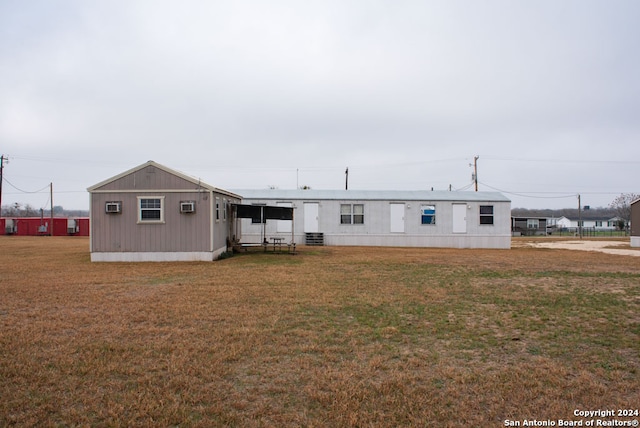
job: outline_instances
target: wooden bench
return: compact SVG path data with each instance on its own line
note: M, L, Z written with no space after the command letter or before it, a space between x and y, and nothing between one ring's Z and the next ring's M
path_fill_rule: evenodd
M271 243L266 242L260 243L242 243L236 242L233 246L234 251L238 252L243 250L246 252L252 248L262 248L266 253L269 249L274 252L286 252L291 254L295 254L296 248L296 243L281 243L282 238L271 239L274 241Z

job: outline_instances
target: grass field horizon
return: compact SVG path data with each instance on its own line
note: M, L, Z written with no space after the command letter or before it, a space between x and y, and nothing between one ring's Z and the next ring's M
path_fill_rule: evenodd
M515 246L510 250L344 247L302 247L297 255L249 253L214 262L150 263L90 263L87 238L0 236L0 426L356 426L505 426L505 421L540 420L582 420L573 411L640 408L640 261L637 257Z

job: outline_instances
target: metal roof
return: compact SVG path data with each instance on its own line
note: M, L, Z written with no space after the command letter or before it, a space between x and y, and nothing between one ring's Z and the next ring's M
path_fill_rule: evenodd
M409 190L324 190L309 189L305 190L299 189L241 189L243 190L231 190L245 199L280 200L356 200L360 201L369 200L396 201L425 201L480 202L511 202L508 198L498 192L443 191Z

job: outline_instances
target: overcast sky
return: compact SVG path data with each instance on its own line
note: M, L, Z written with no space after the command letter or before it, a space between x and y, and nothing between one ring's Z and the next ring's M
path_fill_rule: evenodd
M320 1L172 1L0 0L0 152L10 158L4 169L2 205L25 202L37 209L49 206L49 183L53 183L54 204L70 209L89 209L87 188L150 159L224 189L309 186L318 189L344 189L345 168L349 167L349 189L418 190L472 190L473 157L478 156L479 190L500 190L512 200L512 207L539 208L577 207L577 193L585 206L606 206L620 193L640 192L640 1L561 0L537 1L492 0Z

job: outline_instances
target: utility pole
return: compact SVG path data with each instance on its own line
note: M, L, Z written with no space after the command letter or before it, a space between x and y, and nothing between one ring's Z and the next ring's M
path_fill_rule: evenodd
M54 231L53 226L54 215L53 212L53 186L51 182L50 185L50 227L51 227L49 236L53 236Z
M581 240L583 235L582 230L582 226L581 207L581 196L582 195L578 194L578 226L579 236Z
M474 158L474 172L473 177L475 185L475 190L477 193L478 189L478 180L477 165L477 161L479 158L480 157L476 155Z
M0 157L0 216L1 218L2 210L2 192L3 174L4 162L5 158L3 154Z
M345 171L345 190L348 190L348 172L349 174L348 166Z

